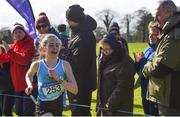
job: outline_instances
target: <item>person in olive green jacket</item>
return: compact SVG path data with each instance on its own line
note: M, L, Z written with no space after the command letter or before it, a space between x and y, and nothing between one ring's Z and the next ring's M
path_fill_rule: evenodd
M177 8L173 1L169 0L162 0L164 1L159 1L158 8L157 7L156 12L155 21L159 22L159 27L162 29L161 34L160 42L159 43L153 59L150 61L144 66L143 73L145 77L149 77L148 91L147 95L147 99L152 101L158 103L158 106L160 115L180 115L180 90L179 92L180 86L180 57L179 53L180 47L180 13L177 12Z

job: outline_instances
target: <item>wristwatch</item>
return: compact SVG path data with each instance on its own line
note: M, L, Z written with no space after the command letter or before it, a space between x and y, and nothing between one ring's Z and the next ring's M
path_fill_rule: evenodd
M58 79L58 81L57 82L61 84L63 83L63 80L62 79Z

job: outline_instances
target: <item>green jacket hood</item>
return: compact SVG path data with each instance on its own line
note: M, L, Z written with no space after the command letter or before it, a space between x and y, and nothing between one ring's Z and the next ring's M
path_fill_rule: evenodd
M175 13L172 17L170 17L163 27L162 29L162 33L165 33L170 30L177 26L177 24L180 24L180 12ZM180 29L180 26L179 27Z

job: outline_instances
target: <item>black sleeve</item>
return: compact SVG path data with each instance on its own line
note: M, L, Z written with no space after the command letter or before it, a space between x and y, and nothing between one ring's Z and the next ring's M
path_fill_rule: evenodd
M82 74L86 75L88 74L90 67L92 64L92 60L95 59L96 59L96 49L95 51L96 47L96 43L95 38L90 34L92 33L86 33L82 35L79 35L79 39L77 39L75 43L74 43L72 48L70 48L71 50L71 55L69 59L69 61L71 64L73 69L81 73L82 76Z

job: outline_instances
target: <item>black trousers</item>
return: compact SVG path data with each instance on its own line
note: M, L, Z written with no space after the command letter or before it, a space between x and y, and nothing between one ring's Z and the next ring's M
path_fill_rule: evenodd
M20 92L16 92L15 95L16 93L15 103L15 107L16 115L21 116L34 116L35 114L35 106L34 102L30 99L30 97L26 95L24 91ZM37 96L37 89L33 89L32 95L36 98Z
M72 116L91 116L90 108L91 102L92 92L90 91L86 91L88 90L82 88L78 90L78 94L76 95L74 95L70 93L68 93L68 96L71 108L72 114Z
M159 115L158 108L158 104L148 100L144 99L142 99L143 110L144 110L145 115L158 116Z
M0 98L0 106L1 114L0 112L1 116L3 115L6 116L12 116L12 112L14 103L14 97L11 95L14 95L14 91L12 90L8 91L0 91L0 95L1 93Z

